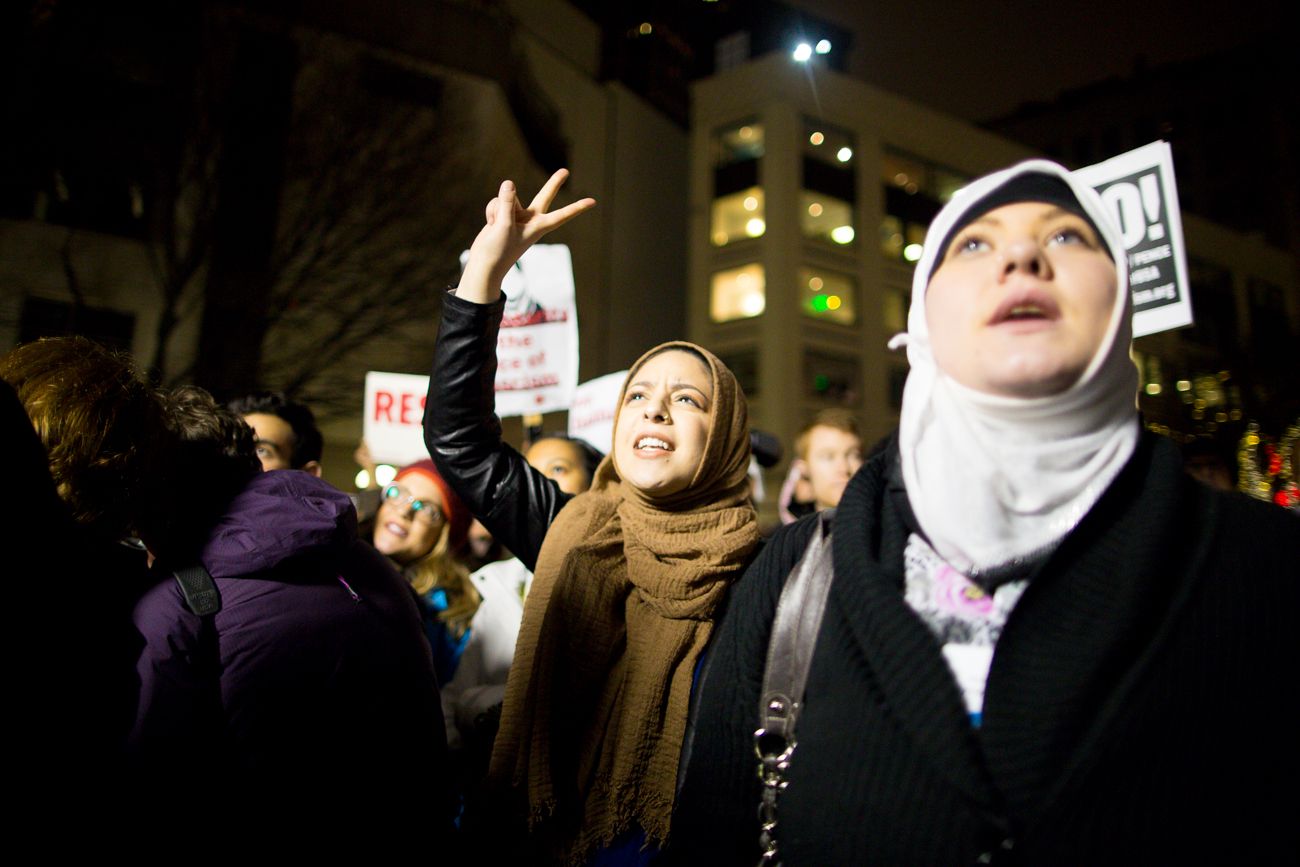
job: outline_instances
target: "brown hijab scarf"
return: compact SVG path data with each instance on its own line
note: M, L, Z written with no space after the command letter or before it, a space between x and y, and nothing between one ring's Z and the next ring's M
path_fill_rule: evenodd
M577 863L625 831L639 826L653 844L667 837L695 664L710 636L728 587L746 566L759 541L756 517L748 498L749 445L746 402L734 375L714 355L690 343L670 342L650 350L632 366L628 379L651 357L670 350L684 350L706 360L714 387L704 457L689 486L671 496L655 500L622 481L612 453L600 464L591 491L572 500L553 521L541 549L516 648L489 774L489 790L510 790L513 804L526 797L531 840L546 856Z

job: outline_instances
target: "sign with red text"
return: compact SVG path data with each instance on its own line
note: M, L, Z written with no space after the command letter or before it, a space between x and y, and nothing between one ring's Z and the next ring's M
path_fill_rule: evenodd
M528 249L503 280L502 291L507 299L497 345L496 412L501 418L569 409L577 385L579 358L575 292L570 251L566 245L536 245ZM469 256L466 251L461 257L462 267Z
M423 415L429 380L428 376L371 371L366 374L363 425L363 436L376 463L385 463L400 466L429 457L423 439Z
M1075 176L1095 189L1109 209L1120 232L1126 250L1130 289L1133 300L1133 336L1138 337L1192 324L1193 317L1182 226L1170 147L1166 142L1158 141L1074 172Z
M623 384L627 376L627 370L601 376L581 384L576 388L568 419L568 436L582 439L606 455L611 451L614 420L618 409L617 404Z

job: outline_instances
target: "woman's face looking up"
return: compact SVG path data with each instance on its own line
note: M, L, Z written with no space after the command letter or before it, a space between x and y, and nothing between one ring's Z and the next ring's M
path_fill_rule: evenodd
M993 209L962 229L942 256L926 290L926 315L937 366L960 384L981 392L1011 397L1038 397L1060 393L1075 383L1093 358L1107 333L1117 289L1117 272L1100 237L1083 217L1044 202L1020 202Z
M373 538L374 547L397 563L403 566L429 554L437 543L446 525L441 495L436 485L422 474L415 472L404 476L384 489L382 502L377 514Z
M562 491L574 495L584 492L590 487L591 481L583 452L576 443L555 437L546 437L535 442L528 450L525 457L528 463L548 477L554 479Z
M615 462L620 476L641 491L654 497L666 497L687 488L704 458L710 423L710 412L714 397L710 371L696 355L678 350L669 350L653 356L632 373L617 417L614 450Z

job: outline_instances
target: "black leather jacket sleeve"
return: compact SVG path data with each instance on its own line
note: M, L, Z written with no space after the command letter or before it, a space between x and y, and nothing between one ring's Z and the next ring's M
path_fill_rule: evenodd
M478 305L449 293L443 298L442 313L424 418L424 441L439 471L472 513L532 571L550 523L572 496L561 491L556 483L530 466L519 452L503 442L500 420L495 413L494 384L497 369L496 344L505 302L504 295L494 304Z

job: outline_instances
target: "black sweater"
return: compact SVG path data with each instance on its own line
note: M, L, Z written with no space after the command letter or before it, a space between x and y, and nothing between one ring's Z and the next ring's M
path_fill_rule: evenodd
M1017 863L1053 865L1080 864L1290 863L1299 854L1296 717L1291 709L1298 667L1295 618L1300 610L1300 521L1277 507L1210 491L1184 476L1174 447L1149 435L1109 490L1036 573L1000 635L987 684L982 729L973 729L937 640L901 596L907 517L887 488L892 449L866 465L850 483L836 516L832 540L835 577L812 665L787 790L779 801L777 833L784 865ZM697 700L694 741L674 822L671 855L677 863L752 864L757 861L759 787L752 741L764 658L776 600L814 525L805 520L777 534L737 587L712 648Z

